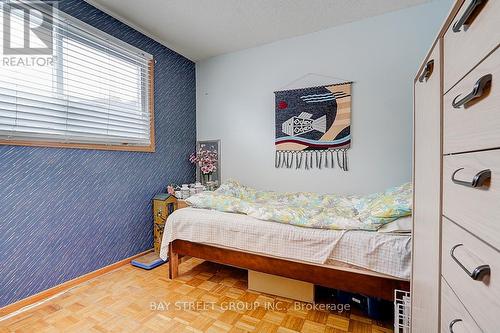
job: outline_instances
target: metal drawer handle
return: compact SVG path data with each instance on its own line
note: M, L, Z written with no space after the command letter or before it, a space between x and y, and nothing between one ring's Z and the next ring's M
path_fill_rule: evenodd
M424 80L428 80L432 74L433 73L434 65L434 60L432 59L427 62L421 75L419 78L419 82L424 82Z
M491 171L490 169L486 169L479 172L473 177L472 181L465 181L456 179L455 177L458 172L464 169L465 168L460 168L456 170L455 170L452 175L451 180L456 184L468 187L477 188L484 186L487 180L491 179Z
M458 244L454 246L453 246L450 251L450 255L455 262L470 276L473 280L480 280L485 276L490 274L491 272L490 266L486 264L478 266L471 272L464 266L462 264L454 255L454 253L455 249L461 246L463 246L463 244Z
M461 31L461 29L466 23L473 15L475 11L479 9L480 5L484 4L488 1L486 0L472 0L467 8L463 14L457 22L455 22L452 28L453 32L457 33Z
M449 331L450 333L454 333L453 328L454 325L458 322L462 322L462 319L455 319L451 321L449 325Z
M455 97L452 103L453 108L459 108L465 104L477 98L482 96L483 93L485 88L492 80L492 74L487 74L480 78L475 84L471 92L467 95L457 101L457 99L461 96L460 94Z

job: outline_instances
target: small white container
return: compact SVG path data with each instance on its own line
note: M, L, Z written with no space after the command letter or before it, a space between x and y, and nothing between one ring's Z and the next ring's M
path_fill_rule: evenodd
M200 193L202 193L204 189L204 187L200 182L196 182L195 185L195 190L197 194Z
M190 192L189 185L187 184L183 184L181 188L182 199L186 199L190 196Z

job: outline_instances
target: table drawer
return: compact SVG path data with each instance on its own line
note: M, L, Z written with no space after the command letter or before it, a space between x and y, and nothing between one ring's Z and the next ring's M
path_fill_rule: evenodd
M486 332L497 332L500 325L500 316L498 312L500 308L500 253L446 218L443 221L442 234L443 238L442 251L442 275L481 329Z
M481 329L477 325L477 324L464 307L451 288L450 288L445 279L441 279L441 332L444 333L454 332L475 333L482 333Z
M496 0L466 0L452 22L445 35L444 40L444 52L445 56L444 69L444 86L446 91L454 85L500 43L500 1ZM466 18L464 25L459 24Z
M500 150L487 151L448 156L444 156L443 171L443 214L475 235L500 250ZM488 180L488 169L490 176Z
M444 98L444 154L495 148L500 147L500 50L497 50L446 94ZM462 105L463 99L471 101ZM472 98L475 94L478 97Z

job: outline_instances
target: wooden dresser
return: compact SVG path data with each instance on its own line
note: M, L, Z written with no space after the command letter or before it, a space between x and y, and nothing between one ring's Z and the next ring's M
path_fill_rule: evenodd
M453 6L415 79L414 96L414 219L412 289L412 333L447 332L500 332L500 47L500 0L458 0Z

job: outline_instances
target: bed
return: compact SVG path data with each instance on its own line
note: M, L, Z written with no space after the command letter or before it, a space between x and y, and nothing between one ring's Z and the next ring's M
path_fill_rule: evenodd
M393 300L394 289L409 290L409 280L411 265L411 235L407 233L387 233L358 230L331 230L307 228L286 224L264 221L247 215L187 207L176 211L170 215L165 226L160 254L161 259L169 259L170 268L169 272L170 278L176 278L178 274L179 257L185 255L223 264L304 281L319 285L362 294L388 300Z

